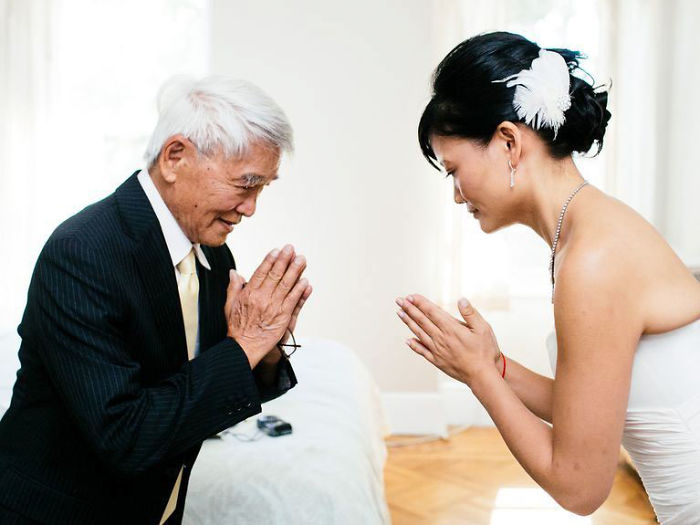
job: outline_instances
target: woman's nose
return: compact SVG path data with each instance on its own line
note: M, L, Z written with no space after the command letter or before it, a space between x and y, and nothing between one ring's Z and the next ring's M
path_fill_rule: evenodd
M454 201L458 204L463 204L466 202L461 193L457 184L455 182L454 187Z

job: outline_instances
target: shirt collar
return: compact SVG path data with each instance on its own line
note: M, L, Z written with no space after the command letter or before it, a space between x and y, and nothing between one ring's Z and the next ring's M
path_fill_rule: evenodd
M196 256L202 266L208 270L212 270L199 243L191 243L180 227L172 213L167 206L155 185L150 176L147 169L142 169L137 176L138 180L142 187L153 209L160 224L173 265L176 267L179 262L186 257L190 250L194 247Z

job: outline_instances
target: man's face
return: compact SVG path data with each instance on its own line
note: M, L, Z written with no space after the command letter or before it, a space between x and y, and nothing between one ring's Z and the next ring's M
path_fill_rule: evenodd
M170 179L166 189L167 195L166 202L182 229L191 242L211 246L220 246L243 216L250 217L255 213L257 198L264 187L277 177L281 153L276 147L260 142L251 143L243 157L225 158L222 153L206 156L197 153L192 144L185 140L179 161L168 166Z

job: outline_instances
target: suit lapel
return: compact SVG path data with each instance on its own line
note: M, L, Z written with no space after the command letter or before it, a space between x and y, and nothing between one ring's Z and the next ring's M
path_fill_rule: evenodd
M128 232L135 242L134 261L153 314L159 336L167 353L165 357L170 366L177 368L187 360L187 350L183 319L173 266L159 222L135 174L118 188L115 194L117 203Z
M228 268L223 267L213 248L202 246L203 250L212 270L207 270L198 264L199 290L199 310L200 352L204 352L223 338L227 331L224 309L228 279Z

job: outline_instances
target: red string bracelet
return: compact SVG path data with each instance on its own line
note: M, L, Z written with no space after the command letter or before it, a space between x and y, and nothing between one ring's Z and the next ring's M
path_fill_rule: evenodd
M502 352L501 355L503 363L503 367L502 378L505 378L506 370L506 359L504 354Z

